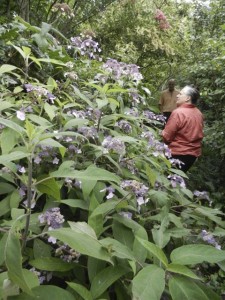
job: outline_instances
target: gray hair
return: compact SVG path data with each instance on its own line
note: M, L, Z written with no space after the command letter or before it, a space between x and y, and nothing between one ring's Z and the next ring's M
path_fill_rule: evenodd
M186 85L188 86L186 86L183 88L185 95L190 96L191 98L191 102L192 104L196 104L198 100L200 97L199 91L194 87L190 86Z

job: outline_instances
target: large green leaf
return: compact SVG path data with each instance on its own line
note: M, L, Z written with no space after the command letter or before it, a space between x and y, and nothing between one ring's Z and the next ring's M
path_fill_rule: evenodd
M18 142L19 134L10 128L6 128L8 127L4 128L1 134L0 139L1 146L2 152L2 154L8 154L14 147Z
M108 237L110 238L107 238L100 240L100 243L105 247L109 249L109 251L111 251L112 256L115 256L120 258L123 259L133 260L136 261L136 259L133 254L131 250L126 246L121 243L115 239Z
M177 264L169 264L166 269L166 270L170 272L179 274L195 279L200 279L197 275L188 268L186 266Z
M7 64L3 64L0 68L0 75L4 73L7 73L12 71L18 68L12 65Z
M205 261L211 263L216 263L225 260L225 251L219 250L214 247L209 245L195 244L193 245L187 245L179 247L172 251L171 256L171 260L173 264L189 265L201 263Z
M52 124L46 119L37 115L32 114L28 114L28 118L35 123L41 126L48 127L52 127Z
M73 127L87 125L89 121L87 119L75 118L76 119L69 120L64 126L64 130L72 129Z
M96 299L106 291L107 288L109 287L117 280L122 276L128 272L128 270L120 266L110 266L106 268L98 273L93 280L91 286L91 293L94 299Z
M16 284L25 292L29 294L31 294L31 287L29 287L26 281L22 267L22 259L20 242L18 237L14 232L10 231L8 235L8 236L5 247L5 261L7 268L9 277L12 282Z
M34 240L33 251L35 260L36 259L38 258L49 257L51 256L51 250L52 250L51 246L47 244L41 240L37 238Z
M64 146L58 142L53 139L49 138L47 138L43 140L38 143L40 145L55 147L59 148L63 148Z
M74 166L74 162L72 161L69 161L62 163L58 170L54 172L51 173L51 177L75 178L79 180L86 180L95 181L97 182L98 180L105 181L114 181L118 183L120 182L120 178L112 173L106 170L99 168L94 165L89 166L86 170L82 171L76 171L73 166Z
M60 203L67 205L71 207L85 209L83 210L88 210L88 206L87 202L83 201L85 200L73 199L67 199L65 200L61 200Z
M60 300L74 300L74 296L66 290L58 287L57 286L47 285L41 285L43 286L39 286L32 289L32 292L34 296L27 295L26 293L23 293L17 296L7 298L9 299L7 300L14 300L12 299L19 300L32 300L36 299L47 300L51 299Z
M53 257L41 257L43 258L38 258L34 260L29 261L29 264L38 269L48 271L53 271L64 272L70 270L74 268L73 264L65 262L62 259Z
M12 185L5 182L0 182L0 195L7 194L13 192L15 190L15 186Z
M61 199L60 198L60 188L55 178L47 178L43 176L43 177L38 178L38 182L39 181L41 182L36 184L37 188L41 193L44 193L53 197L57 200Z
M92 213L90 217L91 218L96 216L100 214L104 215L115 210L115 209L119 202L118 200L109 200L104 203L100 204Z
M19 151L14 151L16 152L12 152L9 154L1 155L0 158L0 164L6 165L9 162L21 159L26 157L30 154Z
M141 270L134 278L132 281L132 295L133 295L132 299L135 300L160 300L165 287L165 271L157 266L155 265L149 265Z
M0 118L0 124L2 124L9 128L10 128L20 134L25 133L25 129L16 123L10 120L6 119Z
M182 276L175 276L170 278L169 283L169 290L173 300L195 300L193 299L200 300L219 300L221 299L219 295L218 295L205 285L196 282L189 278Z
M162 250L156 245L148 241L141 239L137 237L137 238L141 244L142 245L155 257L159 259L164 265L165 266L167 267L168 265L168 261L166 256Z
M85 300L93 300L93 298L90 291L88 290L83 286L79 284L72 282L67 282L68 285L74 290Z
M48 232L49 236L52 236L67 244L73 249L81 253L82 254L86 255L110 262L111 260L110 254L106 251L106 249L102 247L101 243L89 232L84 232L80 231L76 232L76 231L69 228L59 228L61 229L53 230Z

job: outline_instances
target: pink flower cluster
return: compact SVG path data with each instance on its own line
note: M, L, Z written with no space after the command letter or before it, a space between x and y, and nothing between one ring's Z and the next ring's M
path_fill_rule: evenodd
M159 28L162 30L166 30L170 28L170 26L169 22L168 22L166 17L162 11L158 9L157 9L155 14L155 18L159 24Z

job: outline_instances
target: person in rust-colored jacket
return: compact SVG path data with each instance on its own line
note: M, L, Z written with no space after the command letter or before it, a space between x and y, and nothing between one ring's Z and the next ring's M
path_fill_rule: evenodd
M195 105L199 97L199 93L197 89L190 86L185 86L179 93L177 96L177 107L172 113L162 133L163 139L166 144L168 144L169 149L171 150L172 158L178 159L182 162L181 166L181 170L185 172L192 166L195 161L201 154L201 144L203 137L203 116L199 109Z

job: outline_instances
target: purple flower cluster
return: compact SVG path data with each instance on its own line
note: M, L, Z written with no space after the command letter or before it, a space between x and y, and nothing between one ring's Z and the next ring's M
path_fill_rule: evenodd
M84 36L80 35L82 36L72 37L71 36L71 40L72 46L73 46L78 49L81 55L84 55L91 59L96 59L101 60L97 54L95 53L99 53L101 52L101 48L100 50L99 46L98 42L94 41L91 36L88 35Z
M131 170L129 171L133 174L137 174L138 173L138 169L136 168L135 163L132 159L128 159L124 158L123 160L123 157L120 161L120 165L125 168L129 170Z
M216 249L221 250L221 245L218 244L212 234L211 234L205 230L202 230L201 235L201 239L202 237L203 241L207 242L207 243L212 245L215 246Z
M179 186L182 188L185 188L186 186L184 179L180 176L175 174L174 175L170 175L167 177L170 181L173 188L177 188L175 187Z
M65 178L65 185L70 188L75 187L81 189L81 183L82 185L81 181L77 180L78 179L73 180L70 178Z
M124 133L128 134L132 132L132 127L130 123L128 121L124 120L121 120L117 122L116 123L115 125L119 127Z
M115 190L112 186L108 186L110 187L107 187L99 192L107 192L107 194L106 199L110 199L114 197L114 194Z
M158 121L163 123L164 124L166 119L163 115L159 114L156 114L151 111L146 110L144 111L143 112L143 116L149 120L152 121Z
M94 138L92 139L98 138L98 133L96 128L92 126L93 127L82 126L84 127L80 127L78 128L78 132L82 134L87 138Z
M143 78L142 74L139 72L139 68L137 65L133 64L128 64L121 62L116 61L118 60L112 59L108 59L104 65L103 64L103 69L107 71L111 75L112 79L117 80L115 81L122 79L122 78L126 78L131 80L135 83L139 83Z
M149 188L142 183L139 182L135 180L124 180L123 182L122 180L121 186L123 189L130 190L135 194L137 201L139 207L144 204L148 202L148 200L146 197L149 190Z
M148 141L148 149L150 149L152 150L152 154L156 157L159 157L157 156L162 155L168 158L172 157L171 156L171 154L170 150L166 144L158 141L159 140L156 140L153 133L149 131L142 133L142 137L146 138Z
M107 136L103 141L101 145L109 151L111 150L121 155L123 155L124 154L126 149L125 146L124 142L122 141L118 138L110 136Z
M171 165L176 167L181 168L184 163L178 159L170 158L169 160L171 163Z
M201 191L203 192L196 190L193 192L194 196L198 197L200 199L204 199L210 201L209 195L207 191Z
M53 164L57 164L59 163L59 159L55 156L57 155L55 148L54 148L50 146L42 145L37 146L42 150L38 152L34 158L34 162L37 166L38 165L44 160L45 162L49 161L48 162Z
M38 219L41 224L46 224L49 226L48 230L57 229L61 227L65 220L63 215L60 212L60 208L56 207L55 208L51 208L49 209L44 213L39 215Z
M25 88L27 92L36 92L34 93L38 96L36 97L45 97L46 101L52 104L53 104L55 99L57 98L46 89L40 86L34 86L31 84L24 84L24 88Z
M126 110L124 114L126 115L130 115L135 117L139 117L139 111L138 113L137 109L133 108Z

